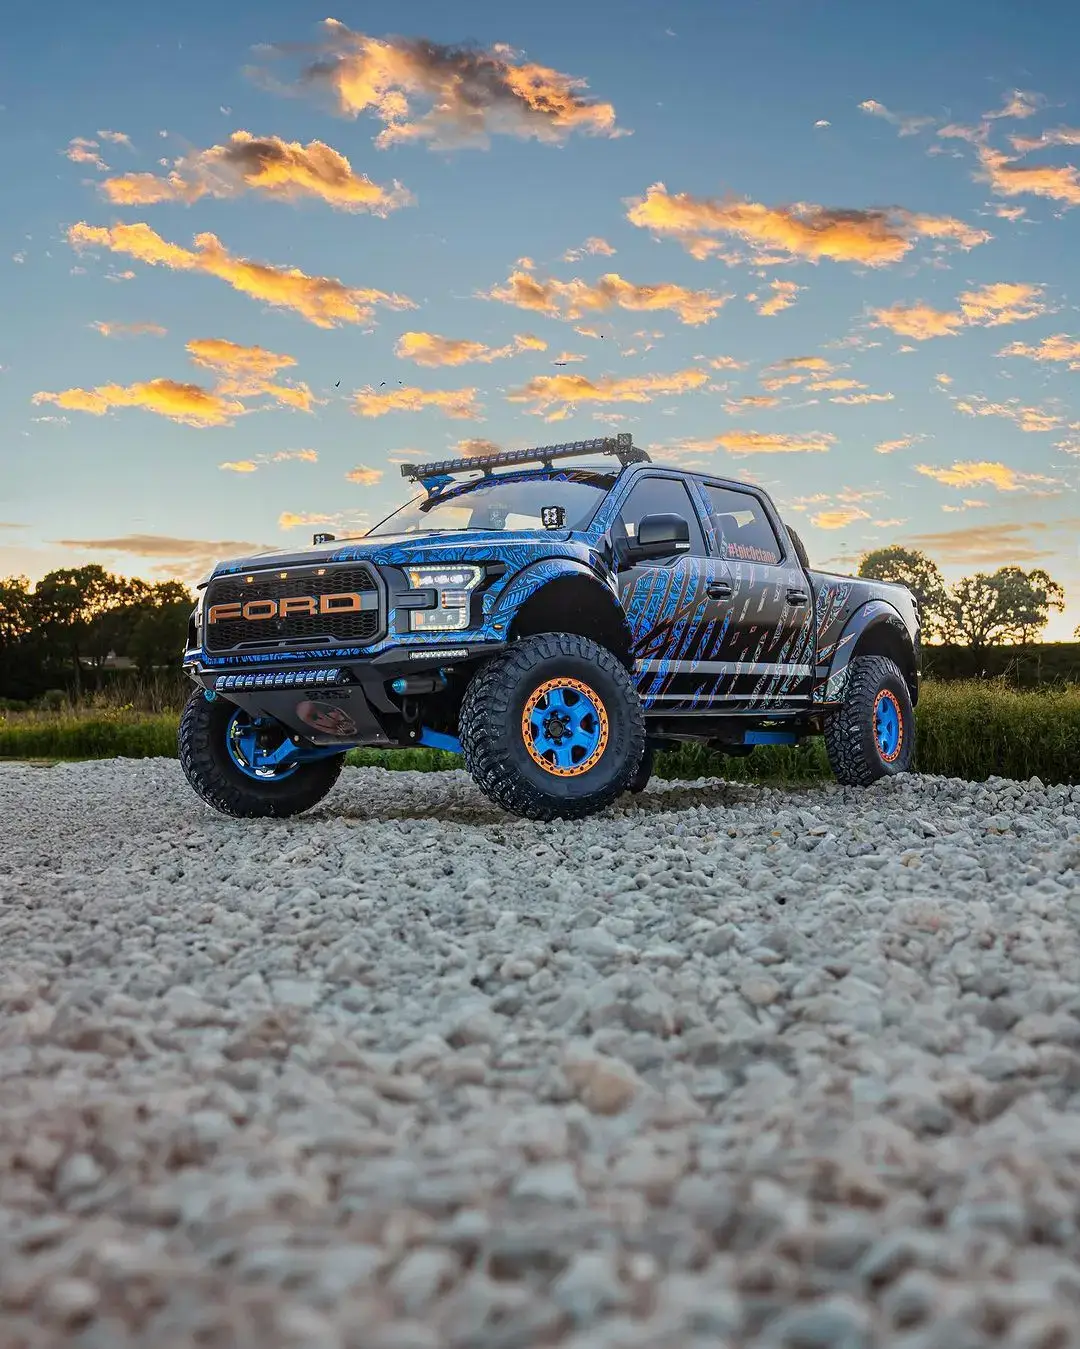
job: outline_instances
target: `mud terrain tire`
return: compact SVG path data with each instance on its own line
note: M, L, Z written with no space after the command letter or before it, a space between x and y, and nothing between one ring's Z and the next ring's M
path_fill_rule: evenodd
M915 716L906 679L895 662L881 655L855 657L850 664L842 705L825 716L824 735L829 763L838 782L845 785L866 786L878 779L909 771L915 746Z
M466 765L481 791L504 810L532 820L580 819L602 811L623 792L641 761L644 745L644 718L639 696L626 668L609 650L578 634L552 633L526 637L482 666L466 690L459 715L459 736Z
M189 698L181 717L178 735L178 756L184 773L193 789L207 804L224 814L244 818L293 816L307 810L323 799L335 784L344 763L344 753L297 766L287 777L258 780L248 776L231 760L227 744L228 725L237 706L220 697L208 701L201 689L196 689Z

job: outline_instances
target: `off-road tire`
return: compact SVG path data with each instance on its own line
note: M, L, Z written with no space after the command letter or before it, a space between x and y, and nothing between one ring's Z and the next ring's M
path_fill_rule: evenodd
M466 767L483 793L504 810L531 820L580 819L604 809L624 791L641 759L644 747L644 718L639 695L625 666L607 649L577 634L552 633L525 637L481 666L466 690L459 714L459 736ZM532 761L522 733L522 715L529 697L546 681L562 677L579 680L590 688L602 702L608 721L607 744L597 762L578 777L555 777Z
M915 715L907 682L896 663L882 655L855 657L850 663L842 705L825 715L824 736L828 760L838 782L844 785L866 786L881 778L909 771L915 744ZM883 756L875 737L875 710L878 698L883 692L892 695L899 707L901 738L895 758L888 762Z
M190 785L203 800L221 813L240 818L289 817L306 811L323 799L335 784L344 763L345 753L301 765L285 779L261 781L247 777L230 759L225 734L236 705L220 697L208 701L200 688L190 695L181 717L178 735L178 755L182 769Z
M653 774L655 759L655 749L647 742L642 757L635 772L631 775L625 790L636 795L644 792Z

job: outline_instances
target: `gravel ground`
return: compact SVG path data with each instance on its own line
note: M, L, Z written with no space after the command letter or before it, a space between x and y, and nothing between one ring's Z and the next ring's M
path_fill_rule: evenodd
M591 822L534 826L500 814L460 772L429 775L350 769L321 808L290 822L236 822L213 814L192 795L174 761L0 767L0 1345L18 1347L276 1349L742 1349L979 1349L1065 1349L1080 1342L1080 788L911 777L859 791L661 783Z

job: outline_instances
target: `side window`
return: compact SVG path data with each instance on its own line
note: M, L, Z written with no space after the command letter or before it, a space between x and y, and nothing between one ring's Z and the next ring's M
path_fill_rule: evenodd
M676 514L688 520L691 555L704 556L707 551L696 507L684 483L674 478L646 477L632 488L620 512L620 517L629 537L635 538L639 521L646 516L657 514Z
M758 499L748 494L704 483L705 491L710 501L720 554L723 558L733 561L747 561L774 565L780 563L782 551L773 528Z

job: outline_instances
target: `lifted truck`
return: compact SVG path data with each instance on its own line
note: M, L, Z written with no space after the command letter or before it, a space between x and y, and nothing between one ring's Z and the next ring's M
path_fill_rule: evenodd
M358 539L316 535L312 546L219 562L203 582L190 621L184 667L196 686L181 717L179 759L193 789L218 811L237 816L289 816L312 807L333 787L349 748L428 746L458 751L480 789L502 808L529 819L583 818L647 784L655 750L691 741L734 755L823 733L831 766L839 782L858 786L909 769L914 744L920 645L918 603L905 587L812 571L799 537L781 521L769 496L754 486L653 463L628 435L402 467L422 491Z

